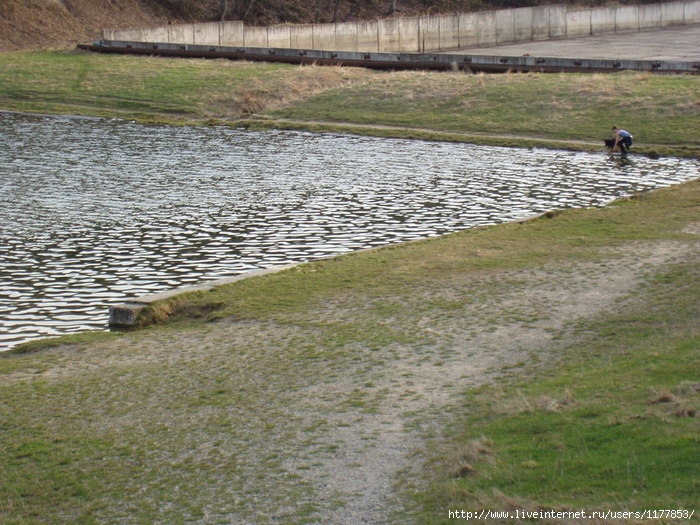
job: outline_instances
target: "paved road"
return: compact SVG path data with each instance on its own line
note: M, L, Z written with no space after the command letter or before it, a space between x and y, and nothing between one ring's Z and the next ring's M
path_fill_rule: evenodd
M466 54L500 56L522 56L588 59L655 60L677 62L700 62L700 24L689 26L684 26L639 32L629 32L599 35L579 38L534 42L529 42L491 47L467 48L458 50Z

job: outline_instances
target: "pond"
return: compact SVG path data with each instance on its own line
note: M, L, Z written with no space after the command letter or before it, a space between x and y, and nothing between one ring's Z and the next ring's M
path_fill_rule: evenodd
M633 157L627 162L612 161L607 155L551 150L484 147L463 144L281 131L256 132L224 127L144 126L122 121L0 113L0 244L0 351L35 338L86 330L107 329L108 307L138 296L275 266L327 257L359 249L430 237L471 227L520 219L555 208L598 206L622 196L697 178L699 164L694 160Z

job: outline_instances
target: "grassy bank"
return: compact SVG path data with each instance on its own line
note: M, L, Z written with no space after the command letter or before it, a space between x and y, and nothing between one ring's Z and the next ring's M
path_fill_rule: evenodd
M82 52L0 53L0 109L47 113L69 113L129 119L145 122L205 123L218 122L259 127L281 127L474 142L489 144L599 149L613 122L632 130L637 139L637 152L665 155L697 156L700 149L696 123L700 115L698 102L699 76L671 76L624 72L617 74L515 74L489 75L458 72L378 72L355 68L303 67L275 64L96 55Z

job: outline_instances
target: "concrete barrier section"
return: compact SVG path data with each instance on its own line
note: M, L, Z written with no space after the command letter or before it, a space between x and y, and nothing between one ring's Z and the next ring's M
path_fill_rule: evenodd
M265 48L269 47L268 44L268 27L246 27L244 33L244 46L249 47L254 47Z
M477 46L489 46L497 44L497 34L496 11L484 11L476 14L477 18Z
M105 30L102 31L102 38L106 40L118 40L144 42L168 42L168 26L161 26L154 28L135 28L127 29Z
M171 43L194 44L194 28L193 24L177 24L168 26L168 38L167 42Z
M549 6L540 6L531 8L531 35L530 33L531 40L540 41L550 39L550 10Z
M357 28L357 52L379 52L378 35L378 22L374 20L372 21L365 21L357 22L356 26Z
M456 14L449 14L447 15L443 15L439 17L439 30L440 38L439 49L442 50L458 49L460 45L459 16Z
M220 31L222 24L218 22L214 22L212 23L203 23L193 24L193 40L195 45L221 45Z
M513 9L513 17L514 39L515 42L525 41L529 41L533 39L533 9L530 7Z
M700 22L700 0L695 0L693 1L689 1L684 3L684 23L687 24L692 23L696 23Z
M153 42L169 42L170 34L167 26L159 28L155 28L151 31L148 31L148 41Z
M615 20L616 8L608 7L603 8L596 8L591 10L591 35L606 33L611 33L615 31Z
M579 10L566 11L566 31L564 36L572 38L592 35L591 24L591 10Z
M295 25L290 27L290 33L291 47L294 49L313 49L313 32L311 23L304 25Z
M639 6L620 6L615 8L615 31L639 31Z
M684 24L684 20L685 2L672 2L661 4L661 26L664 27Z
M548 6L549 16L549 24L550 38L553 39L566 37L567 27L567 6L563 5L558 5L554 6Z
M145 42L149 40L139 38L142 36L139 30L135 29L103 29L101 32L101 38L104 40L113 40L136 41Z
M495 11L496 21L496 44L505 44L515 42L514 19L514 10L510 9L501 10Z
M231 22L222 22L220 29L220 37L221 45L228 46L244 46L244 24L240 21L233 21Z
M336 45L335 50L342 51L347 51L358 52L358 23L351 22L347 23L337 24L335 28L335 43Z
M477 16L473 13L461 13L458 15L459 33L459 47L474 47L478 45L477 32Z
M268 47L275 48L291 48L291 26L285 25L269 26L267 37Z
M638 26L639 30L653 29L661 27L662 17L662 8L661 4L648 4L639 6L638 17Z
M418 51L423 52L443 49L442 45L441 30L441 17L435 16L425 16L417 19L418 21L419 46ZM408 49L402 51L410 52Z
M313 44L313 49L322 50L336 50L335 31L335 24L312 24Z
M377 21L378 25L378 52L391 52L399 49L399 19L380 19Z
M397 19L397 24L399 36L398 43L398 47L393 49L389 49L386 51L409 52L420 52L421 48L420 35L420 19L415 17L410 18L401 18Z

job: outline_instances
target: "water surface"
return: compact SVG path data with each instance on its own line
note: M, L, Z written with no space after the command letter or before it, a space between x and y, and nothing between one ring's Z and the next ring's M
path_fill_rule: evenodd
M38 337L107 327L108 307L138 296L267 267L315 259L369 247L419 239L471 227L518 219L555 208L597 206L624 195L656 188L698 177L698 163L691 160L633 158L622 165L604 155L537 149L496 148L447 143L279 131L254 132L227 128L142 126L126 122L91 119L37 117L0 113L0 350Z

